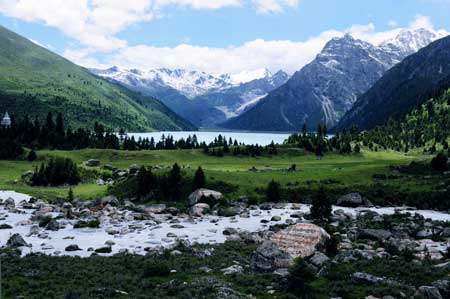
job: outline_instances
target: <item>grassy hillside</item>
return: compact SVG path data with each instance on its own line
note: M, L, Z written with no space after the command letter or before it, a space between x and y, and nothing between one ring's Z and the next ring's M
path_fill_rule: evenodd
M73 126L92 126L96 120L116 129L123 127L131 131L164 130L187 130L194 129L190 123L182 119L158 100L130 91L123 87L108 82L91 74L86 70L55 54L0 26L0 105L2 112L7 109L14 117L20 117L26 114L33 116L37 115L43 118L48 111L57 112L63 112Z

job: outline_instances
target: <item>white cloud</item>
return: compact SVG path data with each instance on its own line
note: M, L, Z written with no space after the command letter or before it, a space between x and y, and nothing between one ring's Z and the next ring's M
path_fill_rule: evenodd
M398 26L398 22L394 20L390 20L388 23L388 26L394 28L392 27L397 27Z
M77 42L68 47L63 56L81 65L91 67L102 67L113 64L127 68L156 68L161 67L194 69L214 73L234 73L266 67L273 71L280 69L293 73L312 60L330 38L349 33L355 37L376 44L394 37L403 29L390 24L395 27L385 31L377 31L375 24L355 25L343 31L332 30L326 31L302 41L256 39L245 43L224 48L215 48L189 44L189 39L184 40L182 44L174 47L156 47L149 45L129 46L126 40L117 37L118 33L136 23L148 21L164 15L165 8L170 6L213 10L225 7L253 6L260 13L269 14L281 12L299 6L300 0L98 0L0 0L0 13L15 18L31 22L39 22L57 28ZM428 17L418 15L408 27L412 29L422 28L433 29L433 24ZM440 30L441 35L447 31Z
M297 7L299 3L299 0L252 0L252 1L255 6L258 13L268 14L269 13L278 13L282 12L285 8L290 8Z
M106 58L103 62L125 68L133 68L148 69L164 67L171 68L180 68L205 71L211 73L236 73L246 70L252 70L266 67L273 71L281 69L293 73L311 61L331 38L343 36L346 32L355 37L377 45L384 41L391 39L397 36L403 28L395 28L384 31L377 31L374 23L365 25L355 25L341 31L333 30L325 31L316 36L303 41L277 40L268 40L258 39L247 42L241 45L222 48L207 47L183 43L174 47L156 47L148 45L141 45L125 47ZM409 24L408 29L415 29L425 27L430 30L434 30L431 22L427 22L427 17L417 16L414 21ZM89 66L95 65L95 61L86 61L89 55L76 57L66 52L65 56L81 64ZM446 32L442 30L437 32Z
M48 26L57 28L69 37L88 47L101 51L109 51L126 47L127 42L115 36L132 24L151 20L162 14L162 9L167 6L183 6L195 9L217 9L228 6L240 6L242 0L38 0L0 0L0 14L30 22L40 22Z

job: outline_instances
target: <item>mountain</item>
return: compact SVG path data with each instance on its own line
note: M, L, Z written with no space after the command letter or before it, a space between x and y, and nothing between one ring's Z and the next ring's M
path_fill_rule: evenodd
M390 118L398 118L405 115L421 104L450 86L450 37L446 37L432 43L415 54L408 57L389 71L371 88L357 100L352 109L346 113L346 114L335 129L340 130L355 125L364 130L384 123Z
M252 105L271 91L287 81L288 75L281 71L273 75L267 69L260 69L252 71L245 71L234 75L224 74L215 75L202 72L179 69L173 70L163 68L151 70L123 69L113 67L105 70L91 69L91 72L112 82L119 83L129 88L147 95L157 97L177 113L198 126L207 127L213 127L231 117L239 114Z
M377 46L354 38L348 35L330 40L313 61L294 74L285 84L274 90L266 97L260 100L257 105L237 117L231 119L223 124L225 128L267 131L291 131L298 130L306 123L311 128L316 128L319 123L326 123L328 127L335 126L340 119L353 105L359 96L366 92L385 72L418 49L428 44L439 37L436 33L423 29L401 31L396 38L386 41Z
M142 95L93 75L87 70L74 64L67 60L0 26L0 106L2 111L8 111L12 116L19 117L26 115L31 117L39 116L43 121L49 111L54 113L63 112L70 125L77 127L92 127L95 121L103 123L109 127L117 129L122 127L131 131L164 130L181 130L196 129L193 125L181 118L162 103L154 98Z

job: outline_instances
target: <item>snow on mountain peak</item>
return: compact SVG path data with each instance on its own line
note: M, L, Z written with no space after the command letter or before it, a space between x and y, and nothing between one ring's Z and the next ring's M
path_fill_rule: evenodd
M270 71L266 68L260 68L262 69L258 69L251 71L243 71L239 73L230 76L231 82L232 84L237 85L250 82L254 80L273 77Z
M447 34L441 31L438 32L423 28L417 29L405 29L401 30L397 36L382 43L380 46L386 49L390 49L396 51L400 51L404 54L409 55L418 51L432 42L445 36Z

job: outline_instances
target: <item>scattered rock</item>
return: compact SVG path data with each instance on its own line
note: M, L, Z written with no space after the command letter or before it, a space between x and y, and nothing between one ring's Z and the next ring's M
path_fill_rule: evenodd
M339 206L352 207L358 207L363 205L363 200L362 196L358 193L351 193L340 197L337 202L338 207Z
M106 247L102 247L95 249L96 254L97 253L105 253L105 254L113 252L112 251L112 250L111 246L104 246ZM67 248L66 249L67 251Z
M257 272L271 272L275 271L279 269L288 268L293 264L293 258L289 254L281 250L274 242L270 241L265 241L262 245L258 247L256 251L252 255L250 264L252 271Z
M12 229L13 227L11 225L7 224L0 224L0 230L5 229Z
M232 275L241 274L243 271L243 267L239 265L234 265L227 268L222 269L221 272L225 275Z
M362 229L360 230L359 230L357 235L358 239L366 239L374 241L385 241L391 237L393 235L389 231L381 229Z
M120 203L116 196L110 195L109 196L103 197L100 202L102 206L105 206L109 204L109 205L114 206L116 207L120 205Z
M439 289L433 286L420 286L418 292L422 295L424 299L443 299L442 295L440 294Z
M89 159L88 161L84 162L85 165L91 167L95 167L100 165L100 161L96 159Z
M271 219L271 221L276 222L280 221L283 219L279 216L273 216Z
M70 252L76 251L80 251L81 250L78 245L74 244L70 245L65 248L65 251Z
M190 208L189 214L193 217L202 217L210 211L210 207L208 204L204 203L197 203Z
M21 235L17 233L15 233L9 238L6 245L9 247L15 248L25 246L29 246L25 241Z
M321 267L327 263L330 259L324 254L320 252L316 252L313 256L308 259L308 262L313 265L320 268Z
M193 206L203 200L212 200L215 202L217 202L223 198L223 194L217 191L202 188L197 190L190 194L188 198L189 204L191 206Z

